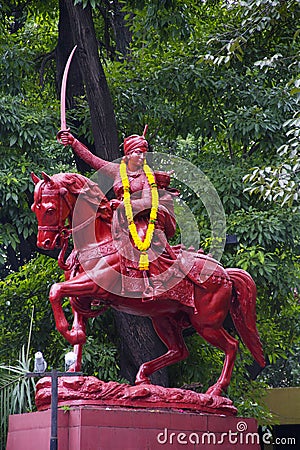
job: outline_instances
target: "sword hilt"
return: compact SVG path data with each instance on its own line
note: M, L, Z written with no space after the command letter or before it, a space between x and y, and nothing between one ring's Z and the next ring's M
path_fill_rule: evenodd
M66 128L68 129L63 129L59 130L56 136L58 142L61 143L62 143L61 140L61 135L66 132L69 132L70 130L70 128Z

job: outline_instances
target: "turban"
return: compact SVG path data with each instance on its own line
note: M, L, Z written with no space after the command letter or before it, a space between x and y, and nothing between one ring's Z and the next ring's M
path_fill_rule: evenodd
M124 153L125 155L129 152L134 149L140 149L144 152L147 152L148 148L148 143L146 139L145 140L145 135L148 127L147 124L142 135L132 135L124 139L123 145L124 149Z

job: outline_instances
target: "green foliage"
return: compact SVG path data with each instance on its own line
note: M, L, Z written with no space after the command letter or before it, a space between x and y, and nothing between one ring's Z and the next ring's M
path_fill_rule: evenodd
M83 366L82 370L89 375L93 375L104 381L118 381L120 382L125 381L120 379L119 372L120 368L118 362L119 357L117 348L113 343L109 341L107 334L99 334L92 330L93 336L89 336L83 351Z
M77 98L76 109L68 110L67 113L67 122L71 124L73 123L80 124L77 129L77 133L85 138L89 144L93 144L94 140L92 132L91 121L90 113L87 101L83 98Z
M24 98L29 98L32 94L36 102L41 96L46 103L50 96L55 99L53 88L55 80L50 70L46 75L40 66L44 66L44 62L48 53L53 50L53 45L57 39L57 3L52 0L47 0L47 2L43 1L31 2L18 2L20 5L13 5L10 1L5 12L2 8L3 16L2 18L3 28L0 39L0 66L1 70L0 83L0 90L7 94L16 95L20 95ZM48 89L51 85L52 89Z
M25 351L25 346L22 346L17 364L17 366L5 365L0 362L0 413L1 419L0 428L1 432L0 437L0 447L4 449L5 445L5 438L7 431L9 414L27 412L28 410L32 410L32 401L35 385L33 378L26 378L26 374L30 369L29 347L30 347L31 336L33 320L33 309L32 312L26 354Z
M30 53L26 48L22 47L22 43L16 43L14 47L6 42L3 42L0 48L1 49L0 68L1 72L0 81L0 86L4 86L7 91L7 94L15 95L19 93L24 90L24 74L30 72L32 69L32 60L30 57ZM32 52L31 54L32 58L33 56Z
M269 386L274 387L296 387L300 385L300 359L299 354L300 348L298 344L288 349L290 350L276 360L276 362L272 366L268 366L264 371L262 378Z
M26 373L29 371L30 359L26 358L23 346L17 366L8 366L0 364L0 405L1 419L0 428L1 432L0 437L0 448L3 449L5 448L8 425L8 419L10 414L19 414L32 411L33 407L32 399L35 387L35 384L32 378L30 379L26 378Z
M56 331L52 312L50 304L48 300L48 294L50 287L53 283L62 279L62 274L57 265L57 261L41 255L21 267L19 271L11 274L0 282L0 320L2 332L0 339L1 355L2 360L6 365L18 358L18 349L25 345L28 339L28 333L31 317L32 309L34 306L34 314L31 344L32 348L36 351L41 350L44 354L46 360L50 361L54 365L59 358L58 351L63 352L64 339L60 338Z
M181 139L177 144L177 153L190 159L201 168L212 182L218 192L225 210L227 223L227 233L236 235L239 243L235 246L226 246L222 261L225 267L239 267L249 272L254 279L258 290L257 308L258 326L265 354L272 365L264 372L256 382L245 382L246 365L251 365L251 357L241 344L241 357L237 360L229 395L239 407L239 414L252 414L262 423L267 423L270 418L265 408L259 400L264 383L274 386L287 384L287 368L281 377L276 371L276 367L293 367L295 375L290 380L295 380L298 357L290 351L299 345L299 328L300 308L298 298L300 276L299 253L299 214L287 206L283 208L274 203L267 203L258 197L251 196L245 189L242 176L249 171L254 158L235 160L235 164L223 155L213 142L209 143L202 147L197 140L189 138L185 141ZM200 379L203 384L201 391L205 390L219 375L223 364L223 354L211 348L209 356L202 348L206 346L194 335L189 341L191 354L190 358L171 370L171 378L181 385L186 384L193 386ZM186 197L183 191L184 198L192 208L198 219L201 238L208 239L211 234L209 220L201 201ZM205 248L205 241L200 244ZM243 394L238 387L242 386Z
M268 384L261 381L262 380L254 381L249 379L248 374L236 365L235 373L229 388L228 391L229 398L233 401L238 410L238 414L242 417L247 417L251 418L255 417L259 425L271 425L275 423L275 419L273 417L271 412L269 412L265 402L266 393L267 393Z
M5 147L15 147L20 148L24 151L28 151L39 142L42 142L55 134L54 121L52 114L44 105L36 104L34 110L31 105L24 101L21 96L16 96L12 97L7 95L4 97L0 98L0 123L1 145ZM55 113L57 116L57 109Z
M106 313L88 321L87 328L87 345L84 346L83 351L83 372L87 374L96 376L105 381L109 381L128 382L120 377L119 372L120 369L119 364L120 355L117 348L118 346L118 334L115 325L112 310L106 311Z
M35 383L33 379L26 379L26 373L30 371L31 358L26 355L24 345L21 350L18 362L18 366L13 366L0 364L0 381L1 397L4 401L5 397L9 403L9 407L7 408L11 414L17 413L18 414L32 410L33 406L32 399L32 393L35 387ZM6 405L1 404L1 410L2 412Z
M159 40L162 36L160 23L144 25L152 19L151 11L159 7L155 2L137 2L132 27L134 34L131 57L125 64L117 63L108 68L109 79L116 101L116 113L121 127L131 132L137 123L148 122L151 129L158 129L160 134L174 139L179 135L186 136L192 129L195 136L201 135L204 144L212 137L218 141L225 152L229 152L231 156L262 151L275 154L276 148L285 141L282 125L290 114L297 110L297 104L286 85L297 73L297 45L293 38L296 31L294 17L297 12L297 1L288 2L283 8L280 2L259 3L252 1L238 5L236 1L226 6L221 2L189 3L183 19L189 24L183 28L188 32L188 40L170 33L167 38ZM274 67L266 74L256 62L275 53L277 48L283 56L274 60ZM183 3L178 0L162 4L161 12L168 18L168 7L172 4L172 17L182 14ZM264 16L268 25L265 38L269 41L267 47L256 22L264 21ZM224 58L231 55L225 66L219 62L224 48ZM281 32L284 36L285 47L281 43ZM276 26L276 35L270 31ZM253 16L254 24L248 24Z
M192 32L191 23L191 19L193 15L199 13L200 8L195 1L187 3L182 1L173 0L137 1L134 0L125 5L124 9L128 11L126 18L129 22L131 27L134 32L134 40L141 41L149 41L150 45L156 40L158 45L161 45L165 39L180 39L187 40L190 36ZM147 29L147 35L144 33Z
M0 22L4 28L0 38L0 149L1 156L0 167L0 195L2 200L0 210L0 276L2 277L30 259L33 252L36 229L36 221L30 208L33 198L33 184L30 178L30 172L35 170L38 174L43 170L53 173L53 168L66 170L71 160L70 151L63 154L62 148L54 139L58 126L59 111L54 87L55 75L53 68L48 64L49 71L45 71L44 59L51 51L56 38L57 30L56 26L57 8L53 1L43 2L36 2L34 7L28 2L21 1L16 4L7 1L3 7Z
M28 247L27 240L31 242L35 239L37 227L35 215L31 212L30 207L33 201L33 196L34 184L31 179L30 172L34 171L40 176L42 169L50 173L62 171L70 171L70 166L62 161L67 161L70 156L70 151L63 150L59 144L47 141L38 147L33 148L30 152L26 150L22 151L15 145L11 147L2 146L0 141L0 148L2 151L2 157L0 161L0 194L2 199L2 203L0 209L0 273L6 274L11 268L7 251L8 247L12 248L16 257L20 259L21 263L26 261L29 255L22 257L22 249Z
M278 365L282 364L282 360L289 360L289 364L293 365L297 363L297 355L293 364L293 356L294 350L299 344L299 328L300 308L298 299L291 296L287 301L285 298L285 303L280 306L272 303L266 306L262 304L261 298L259 301L258 313L261 317L260 321L261 327L262 337L270 363L276 365L272 372L272 365L267 372L268 374L267 378L272 386L277 388L277 384L282 385L287 383L283 375L281 379L282 381L278 383L279 379L278 374L275 369ZM293 382L291 378L290 383Z
M269 417L259 400L266 383L272 386L297 384L299 337L299 214L297 210L299 197L299 73L299 1L249 0L240 2L167 0L163 1L133 0L124 4L132 38L129 57L121 61L106 61L105 69L113 98L120 134L139 133L145 123L149 123L150 142L155 149L177 154L197 164L213 183L225 208L228 234L237 234L239 244L235 247L226 247L223 259L224 266L241 267L252 273L258 288L258 325L266 354L272 364L257 381L250 383L245 376L245 364L251 364L251 358L242 345L229 393L239 407L239 413L257 417L261 423L269 423ZM35 219L29 209L33 187L29 177L30 170L54 173L73 170L72 153L55 142L59 114L55 90L55 71L51 59L47 59L57 41L57 1L3 2L0 14L0 194L3 199L0 210L0 262L2 266L0 287L1 325L3 331L0 340L6 365L18 357L18 350L26 341L26 327L34 304L33 348L45 352L45 358L55 366L61 365L65 342L55 331L52 312L47 299L50 285L62 278L56 262L41 256L28 261L32 253L22 258L22 245L35 237L36 226ZM113 321L110 313L92 321L88 334L93 336L84 354L84 370L107 379L118 379L118 359ZM191 354L190 359L172 368L170 372L173 385L192 384L201 381L202 392L219 377L224 356L195 335L187 339ZM186 188L181 193L197 218L201 235L201 245L208 249L211 236L209 218L201 202ZM70 112L68 123L81 123L80 133L93 142L86 100L81 98L75 111ZM92 7L99 34L104 30L99 18L100 2L76 0L75 4ZM16 273L3 277L13 269L8 255L11 248L20 262L26 264ZM69 317L71 313L67 299L63 306ZM282 377L276 370L283 367ZM97 36L100 43L103 36Z
M299 143L300 123L299 114L295 113L294 117L286 121L283 125L287 130L286 135L288 138L287 142L278 148L277 152L280 157L280 161L276 165L264 167L255 167L250 174L245 175L244 181L250 185L244 190L252 194L257 195L269 202L276 202L282 206L286 205L292 207L299 209L300 162L299 155Z

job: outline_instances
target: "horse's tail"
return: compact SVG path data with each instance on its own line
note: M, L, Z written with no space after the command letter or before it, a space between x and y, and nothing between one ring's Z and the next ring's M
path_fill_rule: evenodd
M226 270L233 284L233 294L230 305L230 313L237 331L244 343L260 366L264 367L266 364L260 339L256 325L256 286L251 276L246 271L239 269L230 268Z

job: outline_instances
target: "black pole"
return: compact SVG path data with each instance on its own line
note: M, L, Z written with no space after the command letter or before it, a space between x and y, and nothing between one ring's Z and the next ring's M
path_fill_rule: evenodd
M50 446L50 450L57 450L58 448L58 392L58 375L57 370L53 369L52 368L51 375L51 429Z
M30 372L25 375L28 377L38 377L51 376L51 427L50 446L50 450L58 450L58 377L68 376L66 377L75 376L82 376L82 372L62 372L55 370L57 369L52 369L51 372Z

